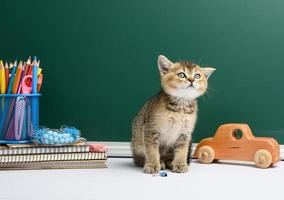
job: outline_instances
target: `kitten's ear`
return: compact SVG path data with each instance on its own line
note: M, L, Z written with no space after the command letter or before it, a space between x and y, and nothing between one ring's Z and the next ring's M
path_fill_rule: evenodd
M206 78L209 79L210 75L217 69L210 67L204 67L206 68L201 68Z
M159 70L161 73L162 74L166 74L168 71L170 67L173 63L166 57L162 55L159 55L158 60L158 64Z

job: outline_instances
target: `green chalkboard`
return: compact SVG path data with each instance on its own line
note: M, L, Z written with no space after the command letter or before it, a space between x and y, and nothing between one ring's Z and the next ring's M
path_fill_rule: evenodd
M199 117L194 136L195 142L204 137L211 136L220 124L228 122L239 122L248 123L256 135L275 137L279 142L284 143L284 66L283 58L284 48L284 0L240 0L236 1L218 0L158 0L152 1L130 0L82 0L78 1L62 0L40 0L1 0L0 23L1 27L0 42L0 57L5 60L26 59L30 55L36 55L40 58L44 72L44 83L40 100L40 125L56 128L63 124L72 125L80 129L87 140L122 141L129 141L131 134L131 121L142 104L160 89L159 78L156 62L158 54L164 54L172 60L188 59L203 66L215 66L217 70L210 79L210 88L207 95L199 99Z

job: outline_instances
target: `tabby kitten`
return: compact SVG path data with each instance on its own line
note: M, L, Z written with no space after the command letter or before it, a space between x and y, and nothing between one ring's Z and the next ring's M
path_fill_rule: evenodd
M145 173L158 173L160 169L171 168L173 172L182 173L187 172L189 163L188 156L188 150L190 149L191 135L193 131L197 117L197 102L196 98L202 95L206 92L208 83L207 81L212 72L216 69L212 68L203 68L188 61L182 61L173 63L164 56L160 55L158 58L158 64L160 75L162 89L158 94L146 102L133 121L132 126L132 151L135 165L144 167Z

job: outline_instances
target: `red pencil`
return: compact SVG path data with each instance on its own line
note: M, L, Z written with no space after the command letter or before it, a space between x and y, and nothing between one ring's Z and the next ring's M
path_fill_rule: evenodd
M27 75L32 75L32 67L33 65L37 65L37 62L35 60L30 64L29 65L29 67ZM27 82L27 86L31 86L32 83L30 79L28 79ZM29 61L28 59L27 63L30 63L31 62L29 57Z
M28 71L28 64L26 63L24 63L24 68L23 66L24 70L23 74L24 72L24 76L26 76Z
M26 63L29 65L31 64L31 57L30 55Z

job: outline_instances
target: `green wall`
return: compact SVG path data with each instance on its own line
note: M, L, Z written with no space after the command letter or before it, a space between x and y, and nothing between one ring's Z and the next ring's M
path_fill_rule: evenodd
M198 124L194 135L195 141L213 134L220 123L239 122L248 123L256 135L273 136L284 144L284 62L283 58L284 48L284 0L238 0L234 1L222 0L163 0L149 1L127 0L120 1L112 0L82 0L78 1L64 0L58 1L16 0L1 0L0 23L1 27L0 42L0 56L4 59L26 59L30 55L38 55L44 70L44 84L42 90L43 95L40 100L40 121L42 125L55 128L63 124L73 125L82 130L83 136L90 140L100 140L129 141L131 133L131 121L143 102L159 90L159 78L156 62L158 54L164 54L173 60L188 59L203 66L213 66L218 69L210 78L210 88L208 94L200 99Z

